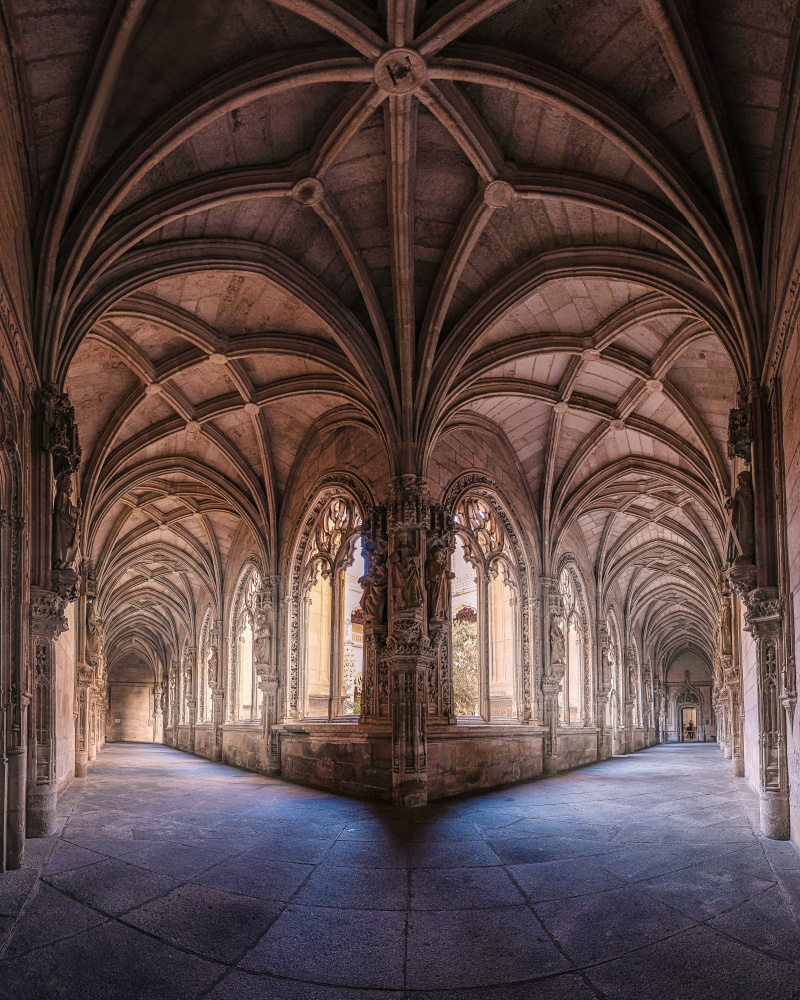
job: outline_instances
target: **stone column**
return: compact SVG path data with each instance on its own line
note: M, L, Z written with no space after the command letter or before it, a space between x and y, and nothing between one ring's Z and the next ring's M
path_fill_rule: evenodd
M385 654L387 636L388 548L387 509L386 504L376 504L365 514L362 525L364 540L365 573L360 582L363 590L361 604L364 614L364 633L361 712L359 723L364 725L386 724L390 722L388 664Z
M609 638L607 625L605 621L599 621L597 631L597 646L599 651L597 671L596 704L596 723L598 727L597 746L597 760L609 760L612 755L612 742L607 723L607 712L608 700L611 689L611 665L608 653L609 647Z
M452 634L451 597L451 582L454 576L450 568L451 555L454 549L451 510L439 504L431 504L430 521L426 545L425 580L428 631L433 659L428 680L428 723L456 724L451 666Z
M426 535L429 528L430 504L426 483L412 475L404 475L393 482L387 503L389 544L387 557L388 577L388 636L383 658L389 681L389 702L392 727L392 745L393 802L397 805L408 807L424 806L427 801L427 744L428 678L434 662L434 655L427 632L424 580Z
M763 835L772 839L788 839L790 832L788 778L785 717L781 702L781 678L784 654L783 645L783 602L776 588L762 588L747 594L745 627L756 640L759 732L759 794L761 831Z
M186 719L189 731L187 751L194 753L195 743L195 726L197 715L197 702L195 692L197 648L189 646L187 649L182 672L182 694L186 708Z
M275 727L279 724L279 692L280 680L276 665L275 637L276 633L276 610L278 606L280 577L272 576L264 579L257 595L254 616L253 659L258 681L258 687L261 697L261 718L266 760L263 765L267 774L281 774L280 740Z
M55 825L57 793L55 717L55 657L57 640L68 625L63 611L67 600L59 594L36 587L31 587L30 600L30 648L31 652L32 700L29 727L26 824L28 837L51 836Z
M0 640L7 651L9 671L7 675L9 699L0 713L4 723L4 735L9 737L4 749L7 761L6 804L4 837L5 857L5 869L16 870L23 864L25 837L25 811L27 780L27 756L28 708L30 701L30 686L28 678L28 665L23 656L23 590L22 586L25 519L13 514L0 514L0 527L6 526L5 538L8 544L3 550L4 562L3 569L8 572L10 603L6 632ZM12 493L12 509L19 509L19 481L15 481ZM0 394L4 390L0 374ZM8 438L5 443L7 448L12 449Z
M89 720L88 737L88 758L89 762L93 761L96 757L97 751L97 689L93 684L88 690L88 703L89 709L88 716Z
M559 714L558 698L565 670L565 644L563 626L563 606L557 580L545 577L541 579L542 593L542 607L544 616L543 639L543 668L541 685L543 701L543 724L547 730L544 742L543 769L545 773L557 773L559 765L559 746L558 742Z
M88 759L89 721L89 691L92 683L93 675L92 669L83 663L78 669L77 688L77 703L78 711L76 723L76 740L75 773L76 777L85 777L87 773Z
M222 620L214 620L210 631L209 640L208 681L211 692L211 720L214 736L211 751L211 760L222 761L222 752L225 693L222 672L222 663L223 635ZM197 720L195 707L191 713L192 725L190 740L193 752L195 745L195 724ZM201 684L199 664L195 669L194 691Z

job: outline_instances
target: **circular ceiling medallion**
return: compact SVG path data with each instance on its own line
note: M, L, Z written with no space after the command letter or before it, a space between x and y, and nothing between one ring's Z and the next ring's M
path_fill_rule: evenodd
M514 196L514 190L512 186L506 182L501 180L495 180L488 184L484 191L484 202L491 207L496 208L506 207L512 200Z
M226 356L220 353L211 353L208 358L209 362L218 365L223 365L227 364L228 360Z
M654 379L650 379L646 381L646 388L651 392L661 392L663 389L663 383L659 380Z
M565 400L560 400L554 405L553 409L555 413L560 414L564 414L568 412L569 408L568 404Z
M249 414L253 416L258 415L259 412L259 408L257 404L253 402L247 402L244 406L244 411Z
M310 206L318 204L323 200L325 193L322 183L316 177L307 177L297 182L294 186L291 193L292 198L301 205Z
M397 48L384 53L376 62L374 70L374 79L378 87L385 92L393 95L408 93L415 90L424 83L427 76L427 67L423 58L414 50L406 48Z
M149 396L156 395L160 394L161 388L158 384L152 383L145 386L145 395Z

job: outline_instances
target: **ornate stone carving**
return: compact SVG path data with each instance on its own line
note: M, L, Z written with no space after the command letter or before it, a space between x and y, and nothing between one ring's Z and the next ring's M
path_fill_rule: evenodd
M448 569L448 545L442 541L437 540L431 546L425 569L428 619L444 620L449 616L450 594L449 583L456 575Z
M745 388L737 392L737 406L729 411L727 456L732 459L736 457L742 458L749 464L751 460L751 446L753 435L751 415L751 409L748 397L748 390Z
M729 511L730 525L727 554L727 575L732 588L742 596L755 586L756 579L755 558L755 527L754 502L751 472L743 471L737 477L738 486L733 496L726 502L725 507Z
M30 587L30 605L31 631L37 635L47 636L57 639L61 633L68 629L68 624L63 612L67 602L63 596L57 593L36 587Z
M364 551L366 566L366 572L358 581L363 589L360 605L364 612L366 622L374 624L381 624L385 621L388 581L387 558L387 545L381 538L376 541L368 540L364 546Z
M391 551L388 558L391 574L392 607L394 612L414 610L422 604L422 592L420 579L421 561L417 533L412 529L399 531L393 534Z
M86 662L94 666L97 664L100 654L103 629L103 623L97 614L95 601L90 601L87 610L86 635Z
M564 664L565 660L565 646L563 630L560 616L555 615L551 615L550 620L549 632L550 652L550 666L553 673L552 668Z

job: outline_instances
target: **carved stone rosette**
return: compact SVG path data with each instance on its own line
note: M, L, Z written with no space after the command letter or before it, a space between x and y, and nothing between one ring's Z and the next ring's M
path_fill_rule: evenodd
M759 791L762 834L773 839L786 839L789 835L789 813L786 721L781 702L781 687L785 674L783 640L783 600L776 588L761 588L748 595L745 617L745 627L756 641L759 730Z

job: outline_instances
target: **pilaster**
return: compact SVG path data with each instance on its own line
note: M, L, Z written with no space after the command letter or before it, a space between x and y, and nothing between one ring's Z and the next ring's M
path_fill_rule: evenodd
M30 601L31 700L30 731L28 743L28 772L26 804L26 824L28 837L51 836L55 825L57 792L56 767L55 703L56 699L55 679L56 644L60 634L68 628L64 612L66 600L61 594L31 586Z

